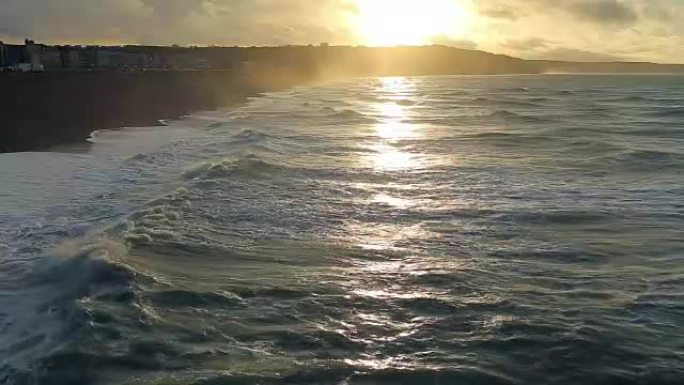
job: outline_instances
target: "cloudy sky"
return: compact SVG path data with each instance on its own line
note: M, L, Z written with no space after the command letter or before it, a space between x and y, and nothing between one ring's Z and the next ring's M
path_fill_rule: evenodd
M50 43L117 44L278 45L328 42L332 44L370 45L382 43L381 37L397 33L408 43L439 43L478 49L528 58L547 58L565 60L629 60L684 63L684 0L0 0L0 40L15 42L26 37ZM376 29L369 31L369 25Z

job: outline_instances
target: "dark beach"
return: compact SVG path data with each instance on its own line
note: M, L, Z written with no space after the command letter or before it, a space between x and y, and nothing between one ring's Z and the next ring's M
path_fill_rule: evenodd
M158 125L160 119L173 119L193 111L215 109L232 105L244 101L247 97L293 85L305 81L299 76L255 76L244 72L228 71L171 71L111 72L84 71L80 72L12 73L0 73L0 152L12 152L38 150L61 144L85 141L94 130L133 126Z

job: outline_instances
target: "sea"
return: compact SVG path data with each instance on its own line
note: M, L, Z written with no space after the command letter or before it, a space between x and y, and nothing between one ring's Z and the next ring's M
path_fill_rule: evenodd
M172 384L210 385L237 384L441 385L460 384L684 384L684 75L575 75L551 74L530 76L414 77L348 79L260 95L237 107L197 113L158 126L95 131L89 142L40 152L0 154L0 384Z

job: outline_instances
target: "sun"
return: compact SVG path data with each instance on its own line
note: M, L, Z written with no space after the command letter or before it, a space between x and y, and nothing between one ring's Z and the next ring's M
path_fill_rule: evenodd
M472 13L464 0L356 0L358 12L355 19L355 26L362 44L373 46L418 45L431 43L433 39L441 38L454 39L463 39L467 33L472 19Z

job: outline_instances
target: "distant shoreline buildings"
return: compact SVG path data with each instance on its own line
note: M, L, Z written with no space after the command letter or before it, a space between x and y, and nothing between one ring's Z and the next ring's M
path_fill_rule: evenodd
M226 69L231 68L238 62L236 49L222 48L220 58L213 55L215 60L210 60L212 55L206 55L198 54L197 50L208 50L206 48L155 47L151 46L68 46L54 46L39 44L27 39L24 45L16 45L0 43L0 71L27 72L35 72L69 70L92 70L96 69L111 70L182 69L193 69L198 70L216 68Z
M21 72L30 72L86 70L119 70L132 71L155 70L227 70L246 65L248 60L247 50L261 48L259 47L204 47L154 46L89 46L67 45L54 46L36 43L32 40L26 39L23 45L7 44L0 41L0 71ZM327 43L323 43L318 47L325 48L329 47ZM275 47L263 47L262 50Z

